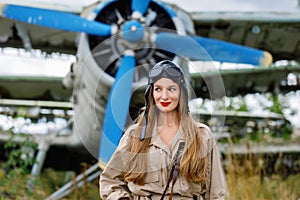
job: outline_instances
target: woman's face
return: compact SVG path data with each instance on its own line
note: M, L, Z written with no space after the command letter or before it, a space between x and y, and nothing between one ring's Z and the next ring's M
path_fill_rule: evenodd
M162 112L170 112L175 111L179 103L180 87L179 85L172 80L168 78L161 78L154 83L153 96L156 105L158 109Z

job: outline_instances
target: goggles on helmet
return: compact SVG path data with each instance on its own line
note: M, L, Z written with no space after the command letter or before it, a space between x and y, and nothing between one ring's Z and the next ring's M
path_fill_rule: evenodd
M173 63L171 62L163 61L162 63L158 63L158 65L154 66L149 72L149 83L153 83L160 78L165 77L165 78L169 78L178 83L183 84L184 82L184 75L181 69Z

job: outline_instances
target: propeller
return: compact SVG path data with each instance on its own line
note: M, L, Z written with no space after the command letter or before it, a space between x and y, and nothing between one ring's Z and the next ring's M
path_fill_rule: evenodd
M257 66L269 66L272 62L272 57L270 53L256 49L239 45L226 42L223 41L195 36L179 35L175 33L161 32L156 35L153 39L153 41L157 46L157 47L189 58L193 60L198 60L207 61L211 60L223 62L227 62L249 64Z
M270 53L256 49L213 39L196 36L188 36L165 32L161 32L156 35L152 41L156 44L157 47L189 58L193 60L211 60L223 62L228 62L250 64L257 66L269 66L272 62L272 57ZM117 25L111 25L89 20L73 14L58 11L22 6L5 4L5 5L1 7L0 15L7 18L28 23L61 30L79 32L83 32L94 35L103 36L110 36L118 32L118 28ZM125 23L122 30L124 33L124 40L130 43L140 42L144 34L143 26L138 20L146 11L150 3L150 0L132 0L131 7L133 20ZM127 31L126 34L124 30L131 30L131 33ZM134 37L140 37L137 39Z
M116 74L115 80L110 91L106 107L105 116L104 114L102 133L100 141L99 154L99 160L104 163L108 162L115 149L118 144L121 137L123 133L123 130L126 124L130 101L131 95L132 83L134 78L135 66L135 60L133 51L129 50L125 52L125 54L121 60L121 63Z
M0 8L0 16L10 19L41 26L67 31L80 32L84 32L88 34L103 36L110 36L117 32L117 28L113 25L109 25L94 21L92 21L74 14L57 11L31 7L14 5L5 5Z
M131 9L133 13L137 12L141 15L143 15L146 11L149 5L150 1L151 0L132 0L132 2Z

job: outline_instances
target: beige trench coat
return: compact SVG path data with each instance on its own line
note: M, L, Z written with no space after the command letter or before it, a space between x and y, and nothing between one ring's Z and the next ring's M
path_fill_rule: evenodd
M184 140L183 131L180 127L170 147L165 144L157 133L153 133L148 156L150 160L148 167L147 165L148 172L147 172L144 185L138 185L131 182L128 183L123 181L122 174L124 167L127 163L128 153L125 148L128 137L128 135L136 126L132 125L125 133L121 139L118 147L100 177L100 197L104 200L116 200L125 197L135 200L142 200L146 199L159 200L163 192L166 185L173 157L176 154L179 142ZM183 200L193 199L193 196L197 196L197 200L206 199L224 199L226 186L223 172L216 143L210 130L206 125L197 122L197 126L201 129L201 134L204 134L205 142L207 145L209 154L208 173L209 180L204 184L189 182L183 177L179 175L175 183L173 191L173 200ZM170 194L170 186L164 199L168 199L168 194ZM158 130L155 127L154 130Z

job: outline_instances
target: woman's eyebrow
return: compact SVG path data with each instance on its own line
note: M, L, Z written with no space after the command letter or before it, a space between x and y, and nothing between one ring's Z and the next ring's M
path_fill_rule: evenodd
M166 87L176 87L176 84L169 85L159 84L154 84L154 87L158 86L161 87L165 86Z

